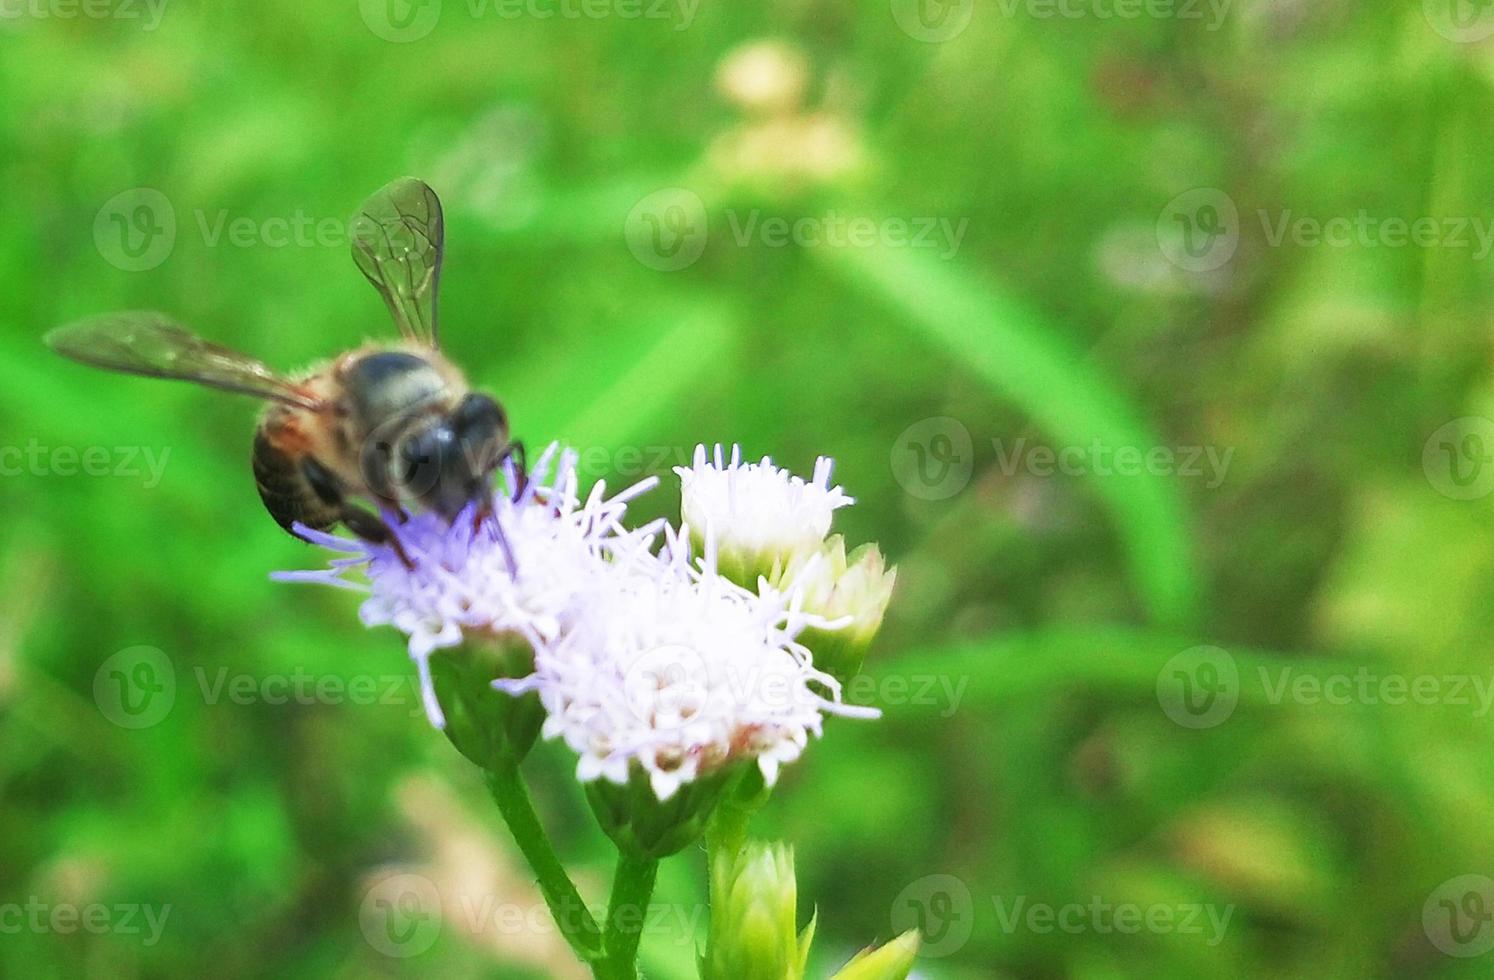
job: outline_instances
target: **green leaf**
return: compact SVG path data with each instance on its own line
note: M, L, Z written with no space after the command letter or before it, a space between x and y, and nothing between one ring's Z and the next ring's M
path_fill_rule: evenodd
M833 980L904 980L910 973L920 945L920 937L917 930L909 930L880 948L864 950L851 960L842 970L835 974Z
M1162 444L1132 403L1083 353L1071 347L1052 324L1010 295L983 284L950 263L912 249L881 246L865 248L825 248L810 250L812 255L855 286L877 295L902 313L908 326L1028 413L1057 442L1065 445L1148 448ZM1175 484L1166 477L1143 473L1136 476L1095 476L1095 487L1112 513L1125 548L1136 587L1153 620L1177 627L1192 622L1197 607L1196 573L1188 541L1185 508Z

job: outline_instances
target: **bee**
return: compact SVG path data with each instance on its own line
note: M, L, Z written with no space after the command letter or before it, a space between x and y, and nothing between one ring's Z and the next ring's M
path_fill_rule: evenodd
M96 316L50 331L44 342L62 356L105 370L187 381L266 400L253 440L252 468L259 495L272 519L294 536L296 524L325 531L340 524L365 541L390 544L408 568L410 561L384 513L404 521L408 504L434 511L450 522L473 504L474 527L492 513L493 474L509 458L515 462L516 481L523 481L523 443L510 440L507 417L495 398L470 388L463 374L438 348L437 300L444 247L444 220L439 196L421 180L402 177L365 200L349 228L354 262L381 295L403 338L401 342L370 342L292 377L279 374L258 359L204 339L159 312L123 312Z

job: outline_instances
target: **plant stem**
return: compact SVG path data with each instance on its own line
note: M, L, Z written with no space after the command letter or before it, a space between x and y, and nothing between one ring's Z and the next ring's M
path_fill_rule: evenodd
M601 931L576 888L569 878L536 814L526 785L516 763L504 763L487 772L487 782L491 793L513 836L534 874L545 901L562 934L578 957L589 964L601 959L604 953Z
M707 825L705 835L708 851L712 855L723 852L733 858L746 842L748 824L753 816L767 800L767 791L763 786L760 774L755 767L745 771L726 788Z
M606 959L593 967L599 980L637 980L637 951L655 883L658 863L656 859L637 856L624 851L619 856L610 899L604 939Z
M748 824L754 810L740 805L728 795L727 798L722 800L707 825L705 835L708 851L712 855L723 852L733 856L745 844Z
M717 874L723 860L729 868L746 844L748 827L752 817L767 799L768 792L763 785L759 771L753 766L742 773L726 788L707 824L704 835L707 852L708 897L711 913L709 927L708 950L721 939L715 933L721 925L718 915L727 897L718 891L724 883Z

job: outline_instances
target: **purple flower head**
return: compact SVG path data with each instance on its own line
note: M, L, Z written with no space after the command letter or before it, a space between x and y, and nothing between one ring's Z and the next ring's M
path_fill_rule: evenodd
M407 635L409 652L419 671L425 708L434 725L445 726L430 680L428 658L439 649L456 646L470 638L518 638L538 651L557 641L577 618L598 579L615 573L616 567L647 556L654 529L627 530L622 523L628 501L651 488L657 481L648 479L608 499L599 481L584 500L577 496L576 453L553 444L542 453L517 500L500 494L494 501L492 518L477 523L471 506L449 524L433 512L413 515L406 522L388 521L413 567L407 567L391 544L377 544L298 527L305 539L342 554L325 570L275 573L276 580L317 582L366 592L359 615L366 626L392 625Z

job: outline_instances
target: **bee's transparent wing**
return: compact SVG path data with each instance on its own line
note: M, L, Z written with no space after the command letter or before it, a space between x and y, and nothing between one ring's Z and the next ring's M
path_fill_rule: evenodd
M426 183L408 176L392 182L366 200L354 218L351 229L352 255L359 268L379 291L405 338L438 348L437 311L439 279L444 247L444 222L440 199Z
M61 355L86 364L114 371L163 378L188 380L219 389L252 395L310 409L321 408L321 401L258 360L203 339L162 314L151 312L122 312L91 317L56 329L45 336L46 344Z

